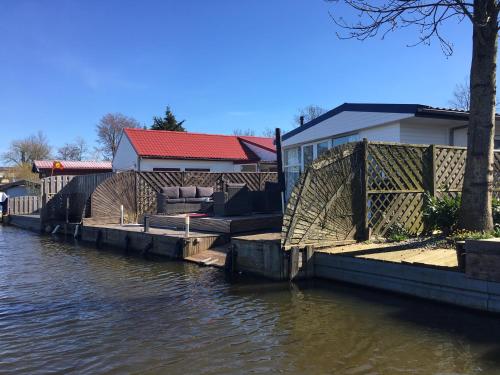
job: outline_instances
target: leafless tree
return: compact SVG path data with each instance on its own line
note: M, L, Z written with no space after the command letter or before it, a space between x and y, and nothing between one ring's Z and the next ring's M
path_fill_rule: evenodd
M77 137L73 143L67 143L63 146L59 148L56 157L61 160L69 160L80 161L85 160L88 152L88 146L86 141L81 137Z
M138 121L131 117L126 116L120 113L109 113L104 115L96 126L96 129L98 138L97 140L100 145L100 148L105 158L112 159L116 152L121 134L125 128L137 128L141 126Z
M234 129L233 131L233 135L242 136L255 136L255 132L253 129L247 128L249 129Z
M459 227L471 230L491 230L493 226L492 212L493 170L493 154L496 98L496 72L499 4L498 0L385 0L381 1L355 0L328 0L337 6L346 5L357 13L354 21L350 22L332 12L332 19L343 31L338 34L340 38L364 40L379 35L385 37L389 32L412 27L416 27L418 34L416 41L410 45L429 44L433 39L439 42L445 55L453 54L453 45L443 33L443 26L450 20L467 21L471 22L473 43L470 76L470 110L468 130L468 145L459 222Z
M275 136L275 129L268 127L266 127L261 133L263 137L274 138Z
M12 141L7 152L5 152L2 156L3 161L8 165L21 166L25 164L30 164L35 160L41 160L50 158L51 148L46 137L42 132L38 132L37 134L29 136L23 139Z
M309 122L325 113L326 111L325 109L319 106L315 105L309 105L299 110L298 109L298 113L294 118L294 125L296 126L300 126L302 119L304 123L305 123Z
M453 108L468 111L470 107L470 78L466 78L463 83L456 84L453 94L453 99L448 102Z

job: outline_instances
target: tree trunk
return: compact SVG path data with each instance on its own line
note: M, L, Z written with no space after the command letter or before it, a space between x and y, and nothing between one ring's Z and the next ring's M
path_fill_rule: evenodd
M496 67L498 30L497 29L498 13L495 0L474 0L473 47L470 80L471 97L468 133L467 156L462 194L462 200L459 221L459 227L464 229L478 231L488 231L493 229L492 207L494 148L496 94Z

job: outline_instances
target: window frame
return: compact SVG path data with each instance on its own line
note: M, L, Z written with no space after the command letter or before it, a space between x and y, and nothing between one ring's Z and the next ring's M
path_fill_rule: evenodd
M211 169L209 168L196 168L192 167L194 168L185 168L184 171L189 172L211 172Z
M180 172L181 170L181 168L177 168L163 167L153 167L153 172Z

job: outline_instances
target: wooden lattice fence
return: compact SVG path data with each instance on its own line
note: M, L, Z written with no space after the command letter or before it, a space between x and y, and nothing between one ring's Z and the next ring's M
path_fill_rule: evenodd
M212 186L216 192L222 189L224 182L235 182L246 183L250 190L256 191L263 190L266 182L277 182L277 173L271 172L253 173L249 172L233 173L191 172L123 172L117 174L97 187L92 196L92 212L91 217L94 222L109 223L117 223L120 218L120 206L124 205L124 216L125 222L133 223L141 221L144 214L156 213L157 209L156 203L157 199L157 194L164 186Z
M302 176L294 188L289 199L283 220L282 243L284 247L326 244L333 242L366 238L369 232L383 237L392 225L401 224L410 232L418 234L424 229L423 211L425 194L440 196L444 194L455 195L461 193L466 157L466 149L457 147L426 145L411 145L364 141L334 148L312 163ZM494 176L494 196L500 199L500 153L495 153Z
M337 147L330 150L324 156L313 163L302 176L292 192L288 201L287 208L283 221L283 230L282 235L285 240L284 245L306 244L310 243L340 241L355 237L357 224L360 220L361 211L356 200L351 198L362 195L362 179L363 151L361 145L353 143Z

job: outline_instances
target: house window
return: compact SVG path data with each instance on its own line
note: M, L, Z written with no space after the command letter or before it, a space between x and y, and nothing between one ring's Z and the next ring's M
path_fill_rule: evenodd
M300 177L301 163L301 147L295 147L284 150L283 166L283 171L285 176L286 190L287 196L290 194L295 184Z
M311 164L314 159L314 145L310 144L312 145L309 145L303 146L302 150L303 152L303 164L304 170Z
M210 172L210 169L208 168L185 168L185 171L190 172Z
M325 141L321 142L316 145L317 149L317 157L319 157L329 149L329 141Z
M500 137L496 138L498 137L495 137L494 142L494 148L495 150L500 149Z
M333 147L343 144L351 142L356 142L360 140L359 135L360 134L351 134L349 135L337 137L332 139L332 143Z
M180 171L180 168L153 168L153 171L169 172Z
M246 165L241 165L241 172L257 172L257 165L255 164L244 164Z

